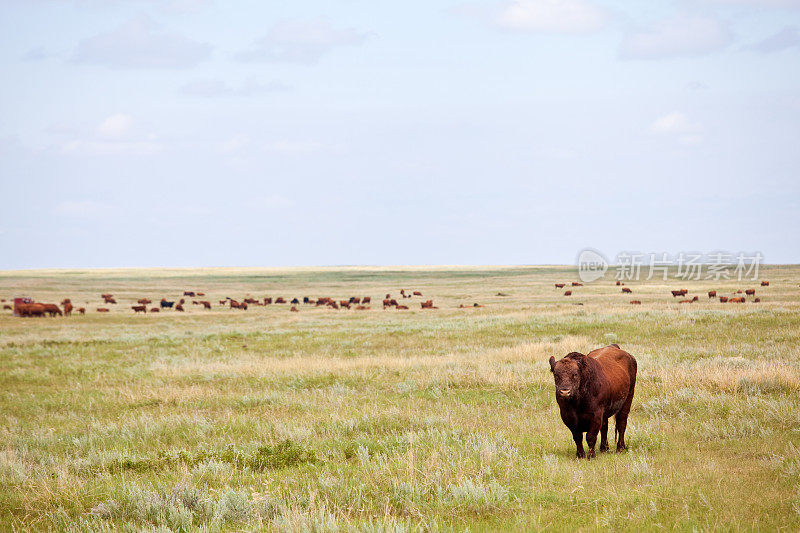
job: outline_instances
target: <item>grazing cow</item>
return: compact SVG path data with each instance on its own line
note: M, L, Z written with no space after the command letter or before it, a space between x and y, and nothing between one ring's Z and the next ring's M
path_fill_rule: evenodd
M757 297L752 301L755 303L759 303L761 301L759 297Z
M413 295L416 296L420 296L420 297L424 295L420 292L422 291L413 291Z
M279 297L275 299L275 303L278 304L285 304L286 302L286 301L283 297Z
M621 283L618 279L616 282L616 286L620 286L621 284Z
M316 305L318 306L325 305L329 305L334 302L332 298L328 297L322 297L317 300Z
M693 303L693 300L688 300L682 300L678 302L679 304L692 303Z
M55 304L41 304L43 307L43 311L51 317L59 316L63 316L61 309Z
M433 306L433 302L432 300L428 300L420 303L422 309L435 309L437 308Z
M109 309L107 308L98 308L95 310L99 313L108 313L109 311Z
M162 300L160 302L160 307L163 308L172 308L174 304L174 301L166 301L166 300L162 298Z
M354 308L357 310L367 310L371 308L363 305L358 305Z
M682 290L672 290L671 293L673 297L682 296L686 296L689 290L685 289L680 289Z
M79 314L84 315L85 315L85 311L86 311L84 307L81 307L77 310Z
M160 312L160 308L156 307L152 307L150 310L151 313L158 313Z
M292 312L298 312L300 311L296 308L298 307L292 306L290 310Z
M218 302L220 306L225 306L227 302L227 300L219 300Z
M101 298L105 300L105 299L112 298L113 298L113 295L109 293L104 293L106 294L101 294Z
M622 293L632 293L632 290L629 288L625 287L621 289Z
M146 305L152 303L152 300L151 300L147 298L143 298L138 300L137 299L137 303L144 305Z
M741 294L742 292L741 288L740 290L737 290L735 294Z
M8 304L4 304L6 305L3 305L3 309L6 310L12 310L12 306Z
M371 302L371 297L367 296L368 297L363 297L361 301L363 305L364 304L370 304Z
M391 296L388 292L385 297L385 299L391 299Z
M729 298L728 302L731 303L745 303L746 299L743 297L735 297L733 298Z
M183 304L179 303L174 307L175 311L184 312Z
M231 299L229 301L230 308L233 309L238 309L242 306L240 305L247 305L245 304L240 304L238 301Z
M555 287L556 289L560 289L565 287L565 283L555 283Z
M762 287L767 286L769 286L770 282L768 281L761 281L761 285Z
M708 298L713 298L717 296L717 291L713 290L712 291L708 291Z
M396 300L394 299L384 299L383 302L383 306L384 310L385 308L398 305Z
M196 296L195 292L191 291L184 291L183 296L195 297Z
M587 356L574 351L557 362L551 355L549 362L556 386L556 397L562 420L570 430L577 448L577 458L594 458L598 431L601 438L599 451L608 451L608 418L615 416L616 451L620 451L626 448L624 437L635 388L637 369L637 363L634 357L614 344L592 351ZM584 453L583 440L584 431L589 450L588 455Z
M186 301L182 298L181 298L178 303L178 304L182 306L185 302Z
M352 296L354 297L350 297L349 302L352 304L360 304L361 302L361 301L360 297L358 297Z
M272 297L265 297L264 300L264 305L270 305L274 302L273 301Z
M728 301L728 297L722 296L720 296L719 299L720 302L723 303L727 303Z
M583 286L583 284L579 282L573 282L570 284L574 287L581 286Z
M136 314L137 313L142 312L146 314L147 310L147 307L144 305L134 305L136 306L132 306L132 308Z
M249 297L242 300L246 303L249 304L256 304L258 301L255 299Z
M631 303L629 304L637 305L641 305L642 302L638 300L633 300L629 302Z
M746 295L754 296L755 294L755 289L748 289L744 291Z
M294 305L298 304L300 303L298 298L293 298L290 303Z
M45 312L45 308L44 304L36 303L22 303L17 305L16 310L19 315L23 317L40 317L44 316Z
M72 310L73 310L73 306L69 300L70 299L65 300L65 303L62 304L64 308L64 315L67 316L71 316Z
M198 292L197 291L196 296L200 297L205 296L205 293L203 292Z
M205 309L210 310L211 308L211 303L208 301L201 301L200 304L202 304L204 308Z
M408 306L404 305L397 305L394 307L398 310L407 310L409 309Z
M303 299L303 304L308 304L312 303L311 298L307 297L309 296L304 296Z
M192 305L199 305L199 302L195 300L193 300L192 303Z
M339 308L338 304L335 301L331 300L330 300L327 305L329 307L338 310Z
M566 292L565 290L564 296L570 296L572 295L572 291L568 290Z
M401 288L400 293L403 298L406 298L405 290L403 289L402 290Z
M104 303L109 304L115 304L117 303L115 299L112 297L109 296L104 298Z

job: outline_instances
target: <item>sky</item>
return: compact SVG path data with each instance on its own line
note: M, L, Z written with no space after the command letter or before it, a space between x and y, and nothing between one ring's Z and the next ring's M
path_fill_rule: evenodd
M684 251L760 252L767 263L800 263L800 0L532 0L476 2L340 0L283 2L251 0L0 0L0 269L122 267L458 264L573 264L581 249L591 247L611 257L624 250L675 254Z

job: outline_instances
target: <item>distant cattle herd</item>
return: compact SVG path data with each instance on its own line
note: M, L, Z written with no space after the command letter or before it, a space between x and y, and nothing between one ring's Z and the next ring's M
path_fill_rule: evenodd
M240 299L228 297L218 300L218 306L242 311L246 311L249 306L291 305L290 312L299 312L299 304L337 310L371 310L371 296L352 296L346 299L335 299L331 297L315 297L291 298L266 296L258 299L248 295ZM188 297L192 305L211 311L213 307L210 300L200 298L205 296L204 292L185 290L182 297L169 300L162 298L155 306L150 298L139 298L130 307L134 314L158 313L165 310L184 312ZM69 316L74 313L85 315L88 307L74 307L70 299L64 299L60 305L30 301L18 302L13 307L2 298L3 310L14 310L15 314L22 317ZM418 290L399 289L400 301L387 292L382 300L382 309L409 310L409 305L401 302L424 295ZM751 302L758 303L762 300L756 296L756 289L750 288L743 290L739 289L730 296L718 295L718 290L709 290L707 294L709 299L718 298L720 303L746 303L746 297L752 297ZM689 296L689 289L670 290L672 298L682 298L677 303L690 304L700 301L699 295ZM108 313L110 309L109 305L118 305L114 294L104 293L99 296L105 306L94 308L99 313ZM554 283L556 289L571 288L564 291L563 295L569 297L583 284L579 282ZM434 310L439 309L431 299L418 302L421 310ZM616 281L616 286L622 286L621 293L626 294L633 294L633 290L620 281ZM470 305L460 304L457 308L481 308L485 306L476 302ZM632 305L642 305L642 300L636 299L628 302ZM769 287L769 281L761 281L761 287ZM504 293L497 293L497 296L509 296Z

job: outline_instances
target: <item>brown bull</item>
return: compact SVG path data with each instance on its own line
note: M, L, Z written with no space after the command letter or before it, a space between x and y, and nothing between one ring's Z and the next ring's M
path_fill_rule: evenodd
M556 396L562 420L571 432L576 445L578 458L586 457L583 446L583 433L587 433L588 459L595 457L595 446L599 431L601 439L599 451L609 450L607 434L609 417L615 416L616 450L620 451L626 448L624 437L635 388L637 372L637 363L634 357L614 344L592 351L587 356L574 351L557 362L552 355L548 361L555 380Z

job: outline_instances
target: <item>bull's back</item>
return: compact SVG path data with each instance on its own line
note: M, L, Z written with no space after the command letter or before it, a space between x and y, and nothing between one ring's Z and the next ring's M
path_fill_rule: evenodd
M608 394L609 408L612 413L620 409L629 395L633 393L636 378L637 364L635 359L630 354L615 346L608 346L591 352L587 355L596 360L600 365L606 378L609 388Z

